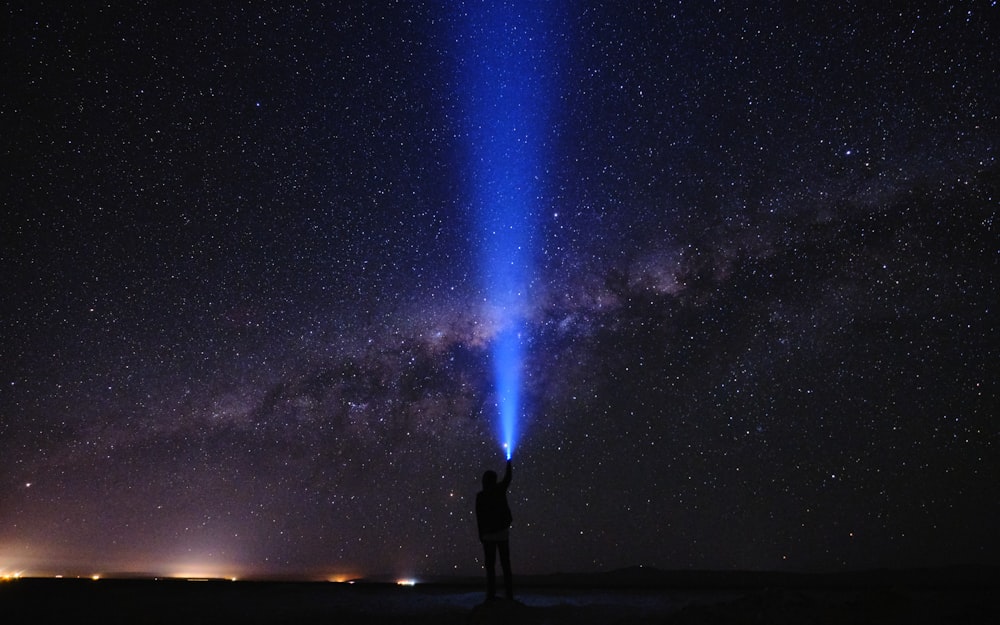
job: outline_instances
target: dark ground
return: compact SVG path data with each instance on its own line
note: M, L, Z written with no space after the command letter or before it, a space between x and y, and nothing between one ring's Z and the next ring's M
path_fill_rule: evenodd
M630 570L600 575L578 576L568 575L525 578L519 586L519 601L482 603L482 589L472 584L429 584L410 587L374 583L344 584L296 582L252 582L152 580L23 579L0 584L0 621L38 623L166 624L379 623L433 624L494 623L540 624L583 623L731 624L798 623L957 623L976 624L999 623L997 569L952 569L948 570L819 575L671 573Z

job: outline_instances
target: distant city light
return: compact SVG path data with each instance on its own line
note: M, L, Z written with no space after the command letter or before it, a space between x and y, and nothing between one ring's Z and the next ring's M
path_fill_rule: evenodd
M417 582L416 581L415 579L401 579L397 581L397 585L402 586L415 586Z
M234 570L235 567L217 563L195 562L187 562L189 563L179 565L176 569L166 574L165 577L181 580L192 581L237 581L238 577L237 573L239 569Z
M354 583L354 579L355 580L360 577L360 575L350 574L335 574L327 578L329 582L340 583Z

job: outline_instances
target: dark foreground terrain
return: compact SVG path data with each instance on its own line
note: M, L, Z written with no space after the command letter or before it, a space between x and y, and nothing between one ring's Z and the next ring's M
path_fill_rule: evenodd
M518 600L484 603L479 586L459 583L426 584L409 587L373 583L345 584L289 582L250 582L112 579L96 581L75 579L24 579L0 584L0 622L48 623L249 624L296 623L308 624L393 623L420 624L480 623L541 624L655 623L662 624L923 623L999 624L997 569L966 569L821 575L674 573L634 569L607 574L547 576L522 579Z

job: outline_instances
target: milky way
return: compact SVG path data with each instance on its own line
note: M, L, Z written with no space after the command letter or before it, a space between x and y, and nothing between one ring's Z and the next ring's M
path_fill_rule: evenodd
M479 574L472 503L483 469L500 469L490 348L502 327L486 302L480 251L490 244L476 214L474 154L489 154L469 121L463 70L485 53L465 28L473 3L249 3L237 9L177 6L117 8L38 3L8 7L2 42L3 215L0 266L0 572L338 576ZM998 473L996 288L1000 13L991 3L913 4L893 12L845 2L835 6L565 2L553 6L532 45L546 45L544 126L531 141L545 159L531 165L532 271L522 312L522 428L511 489L512 555L516 572L591 571L641 564L663 568L817 570L997 562ZM508 2L511 19L539 29L538 13Z

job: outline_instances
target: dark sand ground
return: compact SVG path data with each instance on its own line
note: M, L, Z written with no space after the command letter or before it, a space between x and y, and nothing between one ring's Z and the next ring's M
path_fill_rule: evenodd
M23 579L0 584L0 623L202 624L274 624L278 623L327 624L572 624L766 624L832 623L891 624L1000 624L1000 586L989 572L964 573L931 577L909 574L818 576L701 575L671 574L657 578L552 576L526 579L515 602L500 600L484 603L480 587L463 584L430 584L404 588L390 584L352 584L285 582L205 582L134 580Z

